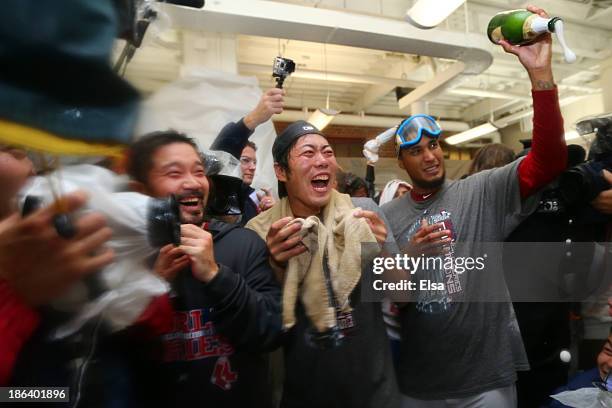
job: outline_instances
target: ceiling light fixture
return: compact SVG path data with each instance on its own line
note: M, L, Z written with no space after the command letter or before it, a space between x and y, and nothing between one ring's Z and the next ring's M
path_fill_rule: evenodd
M318 129L323 130L330 123L339 112L332 109L327 109L321 108L314 111L309 117L307 121Z
M317 128L317 129L322 130L334 119L334 117L340 113L338 110L330 109L330 94L329 83L327 80L327 61L326 44L324 44L324 55L325 73L327 88L326 107L317 109L308 117L308 122Z
M463 132L451 136L444 139L445 142L451 145L454 145L462 143L473 140L486 135L494 132L499 129L490 122L485 123L475 127Z
M435 27L438 25L448 17L460 6L465 3L465 0L417 0L411 8L406 12L405 20L416 27L422 29L430 29Z

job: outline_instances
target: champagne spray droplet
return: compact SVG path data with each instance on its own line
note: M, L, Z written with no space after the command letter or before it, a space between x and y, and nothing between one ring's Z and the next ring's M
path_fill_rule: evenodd
M559 19L554 24L555 29L555 33L563 50L564 54L565 61L568 63L574 63L577 59L576 55L568 46L565 40L564 33L564 25L563 21Z

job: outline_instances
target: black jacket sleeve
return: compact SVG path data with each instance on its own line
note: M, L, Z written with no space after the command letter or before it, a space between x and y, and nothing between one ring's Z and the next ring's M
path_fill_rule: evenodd
M254 132L245 126L242 118L237 122L231 122L225 125L213 142L210 147L211 150L217 150L226 152L231 154L235 157L239 159L242 151L246 145L249 138Z
M203 285L205 291L211 302L213 310L211 316L219 332L228 338L233 345L239 349L254 351L270 350L279 345L281 330L281 308L280 304L281 292L268 262L269 253L265 244L254 232L244 229L237 229L226 237L233 245L231 249L235 260L233 266L221 265L218 273L213 280Z

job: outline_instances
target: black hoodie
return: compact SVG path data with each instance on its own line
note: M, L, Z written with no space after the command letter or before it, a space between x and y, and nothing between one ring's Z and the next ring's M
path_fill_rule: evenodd
M173 333L164 336L164 382L160 384L166 397L161 399L165 406L205 406L210 408L253 407L271 407L271 388L268 381L268 357L266 352L277 346L281 329L280 291L268 263L268 252L265 243L254 232L234 225L214 221L207 227L213 236L215 258L220 267L219 272L211 282L205 284L195 279L190 270L181 271L172 284L174 293L175 325Z

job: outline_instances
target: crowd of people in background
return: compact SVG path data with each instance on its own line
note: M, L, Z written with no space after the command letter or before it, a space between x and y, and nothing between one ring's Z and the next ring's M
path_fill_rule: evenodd
M442 130L434 118L425 115L411 116L400 123L395 137L397 176L376 192L375 163L367 162L365 179L341 169L327 135L305 120L292 123L277 136L272 146L258 146L250 140L256 128L283 111L286 92L277 88L266 90L248 115L224 127L205 152L188 134L164 129L141 136L129 146L126 157L129 191L154 199L174 198L178 217L175 242L162 245L147 262L147 268L167 286L167 293L153 297L125 329L113 330L94 318L70 336L53 338L54 330L68 318L57 303L75 283L88 280L117 259L109 245L114 229L101 212L79 210L87 206L88 192L73 192L26 215L18 204L20 192L37 172L28 152L18 145L0 144L0 385L14 387L69 387L69 406L98 407L283 407L352 408L525 407L560 406L550 394L596 385L609 388L612 369L612 333L580 357L580 367L568 363L579 358L581 305L574 299L543 303L525 302L514 282L537 281L544 268L573 272L574 281L588 281L593 273L610 284L607 264L612 174L602 171L608 187L585 205L602 217L593 222L582 221L582 207L552 214L547 204L558 190L557 180L574 162L573 148L566 146L557 89L553 78L550 35L521 48L502 41L503 50L516 56L531 80L534 115L531 148L518 157L506 146L492 143L477 150L467 175L456 181L446 177ZM388 297L373 302L366 294L374 257L402 253L462 257L481 252L485 242L510 242L587 243L586 249L567 249L537 265L539 247L489 258L487 274L459 274L451 268L431 272L430 281L444 284L441 291L421 291L405 302ZM260 155L272 155L278 187L253 188ZM215 150L230 156L222 165L242 176L231 180L218 173ZM66 235L58 225L58 209L69 215L74 233ZM600 286L585 290L585 295L607 296ZM532 12L546 17L544 10L530 6ZM520 269L526 276L513 276Z

